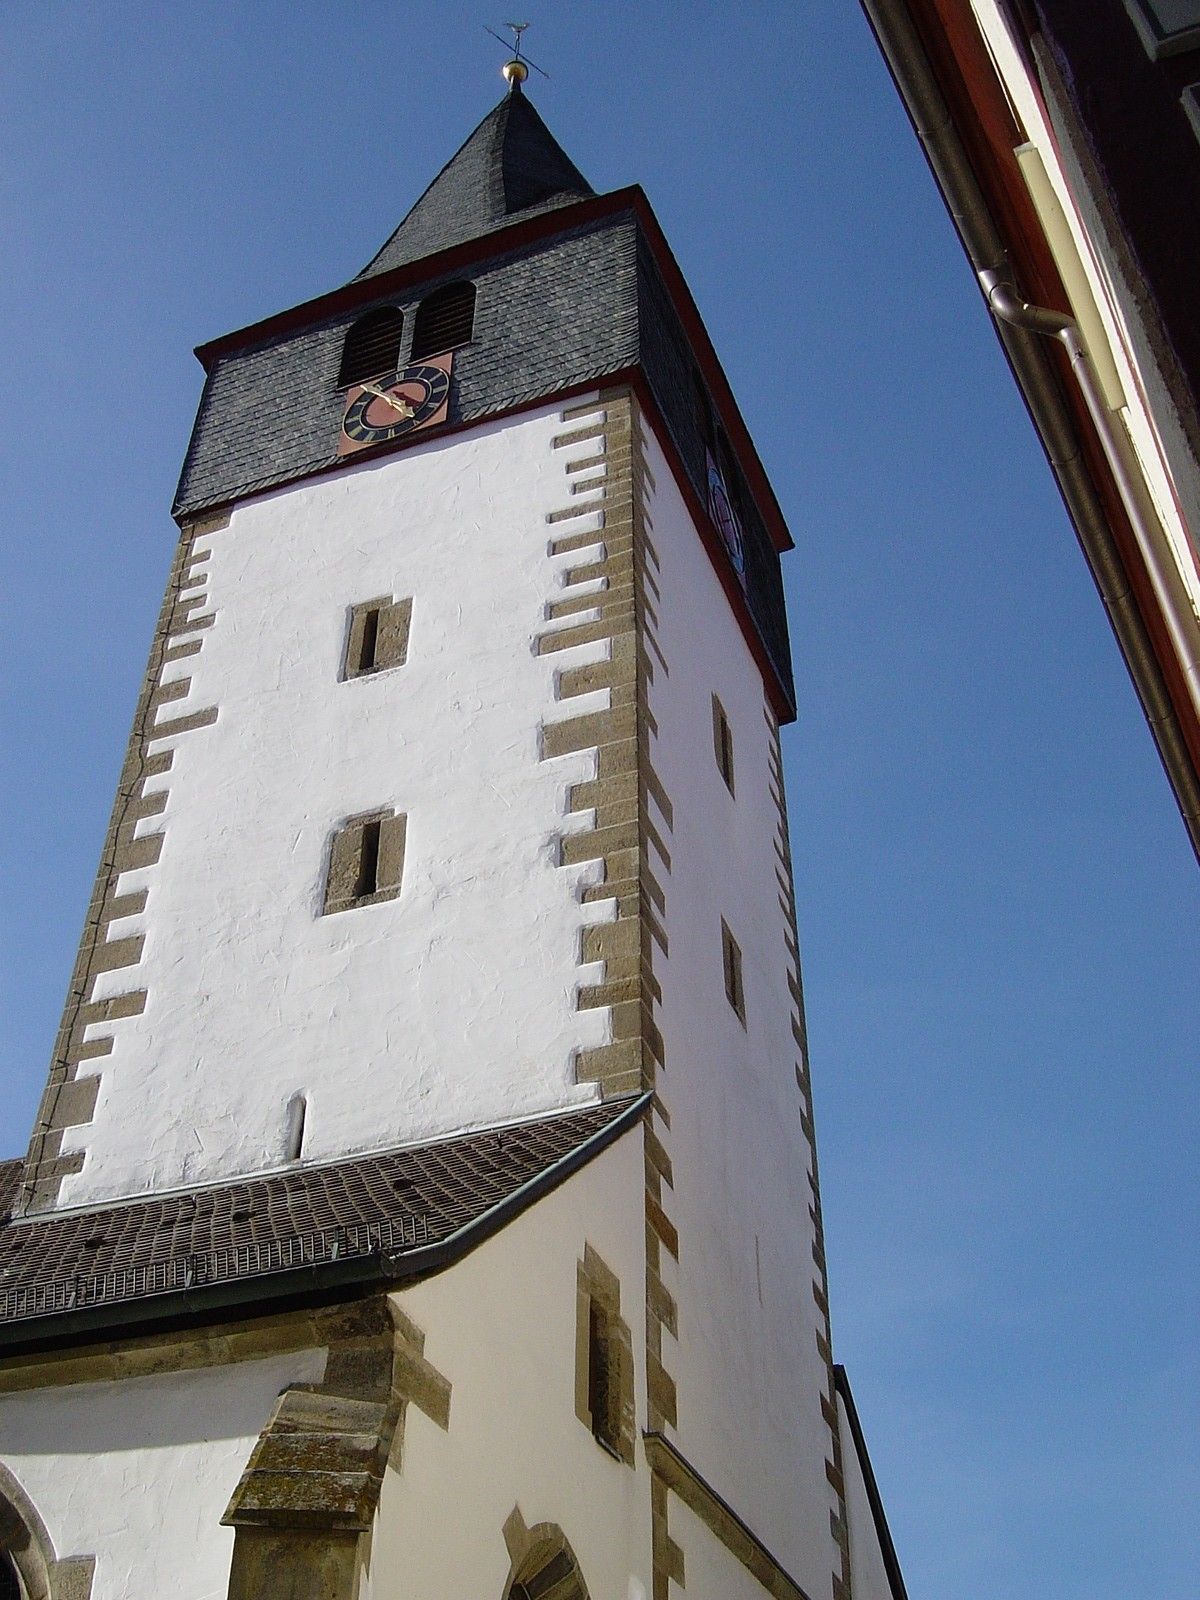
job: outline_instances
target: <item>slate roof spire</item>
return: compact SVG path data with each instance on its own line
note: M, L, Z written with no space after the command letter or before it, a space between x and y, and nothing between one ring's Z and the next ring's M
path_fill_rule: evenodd
M368 278L496 230L514 221L594 194L593 190L554 138L516 81L510 81L510 92L479 125L424 192L385 244L358 277Z

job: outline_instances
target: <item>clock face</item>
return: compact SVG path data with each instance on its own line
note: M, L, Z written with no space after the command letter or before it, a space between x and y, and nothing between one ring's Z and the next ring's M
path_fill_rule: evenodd
M348 388L338 447L338 455L346 455L368 447L390 441L445 420L450 380L451 353L407 366L395 376L354 385Z
M720 534L733 567L739 578L745 585L745 565L744 544L740 521L734 509L721 474L711 455L706 452L709 510Z

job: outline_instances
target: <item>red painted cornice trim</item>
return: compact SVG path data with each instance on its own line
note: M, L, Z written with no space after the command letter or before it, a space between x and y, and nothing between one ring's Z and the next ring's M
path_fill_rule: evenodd
M777 552L795 547L784 516L694 300L643 189L634 185L548 211L382 274L351 282L337 289L196 347L195 353L207 372L220 357L399 292L404 288L608 216L632 211L640 224L691 346L756 506Z

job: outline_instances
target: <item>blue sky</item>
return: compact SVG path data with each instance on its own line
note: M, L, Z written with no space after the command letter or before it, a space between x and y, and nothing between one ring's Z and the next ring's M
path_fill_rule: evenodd
M785 740L838 1357L848 1366L913 1600L1053 1593L1060 1600L1182 1600L1196 1591L1196 1030L1200 876L1105 617L948 221L854 0L762 5L531 3L530 51L554 76L531 84L537 106L594 186L644 185L694 291L797 537L786 566L801 717ZM53 1039L173 542L168 509L201 384L193 344L338 284L354 273L502 89L492 13L470 6L205 1L199 5L9 0L0 19L3 386L0 390L0 523L4 530L4 1009L0 1157L23 1150Z

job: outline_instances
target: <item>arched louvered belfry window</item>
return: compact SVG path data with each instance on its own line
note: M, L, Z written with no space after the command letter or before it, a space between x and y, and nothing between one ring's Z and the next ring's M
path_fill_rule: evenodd
M368 312L353 323L346 336L337 383L340 388L371 379L394 374L398 367L404 314L396 307L380 307Z
M7 1553L0 1549L0 1600L23 1600L22 1589L15 1565Z
M476 290L470 282L457 282L443 286L426 297L420 304L416 313L411 357L413 361L456 348L469 342L472 336Z

